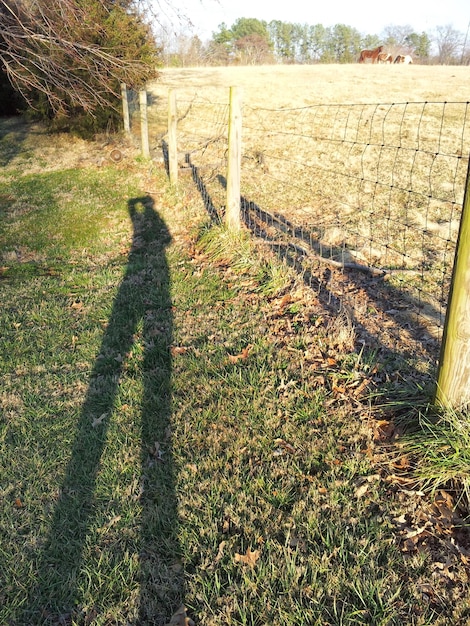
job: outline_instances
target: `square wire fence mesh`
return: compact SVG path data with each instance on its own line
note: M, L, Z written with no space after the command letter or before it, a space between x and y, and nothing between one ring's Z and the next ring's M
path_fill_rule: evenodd
M313 288L338 310L347 308L360 324L376 315L378 326L394 327L396 343L406 342L408 335L418 336L427 347L428 358L436 362L444 321L463 201L470 149L469 102L404 102L384 104L329 104L287 109L272 109L243 106L241 210L246 227L287 262L298 269ZM178 100L178 151L181 171L188 171L197 185L212 220L224 220L229 103L214 102L196 95L192 100ZM161 135L164 141L164 124L160 119Z

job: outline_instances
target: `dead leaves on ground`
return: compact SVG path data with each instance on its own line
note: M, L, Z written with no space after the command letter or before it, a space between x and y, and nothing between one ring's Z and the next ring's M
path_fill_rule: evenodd
M175 356L185 354L188 352L189 348L185 346L171 346L170 348L170 352L172 356Z
M238 354L236 355L228 355L228 361L233 364L235 364L239 362L240 361L244 361L248 359L251 350L252 350L253 346L251 344L247 346Z
M187 616L187 611L185 606L181 605L180 607L165 626L196 626L193 620Z
M424 498L425 494L421 492L408 492L410 499L408 512L400 515L393 519L397 529L398 542L401 550L406 557L418 553L425 553L431 561L432 576L436 579L452 585L457 582L468 584L470 577L470 540L466 526L466 522L454 500L454 495L441 489L432 502ZM421 498L411 500L411 495L420 493ZM426 593L432 600L433 594Z
M240 563L248 566L254 568L261 554L260 550L256 550L252 551L250 547L248 547L245 554L235 553L234 558L235 563Z

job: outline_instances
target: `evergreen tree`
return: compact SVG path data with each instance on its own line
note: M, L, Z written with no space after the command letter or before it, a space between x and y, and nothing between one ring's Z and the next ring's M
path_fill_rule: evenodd
M40 116L69 126L81 120L86 122L83 129L90 133L102 129L119 117L120 82L125 82L132 86L139 87L155 74L158 52L149 27L131 0L0 0L0 66L14 88Z

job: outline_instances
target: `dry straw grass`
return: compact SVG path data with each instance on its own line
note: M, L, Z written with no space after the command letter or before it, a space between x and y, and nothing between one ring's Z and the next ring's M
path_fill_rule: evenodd
M470 146L468 107L468 68L424 66L322 65L170 69L163 70L159 80L149 88L151 130L157 146L166 129L166 106L168 90L175 88L178 100L180 165L190 162L209 207L223 216L225 200L225 168L229 86L237 86L242 95L243 123L242 194L249 204L245 220L262 236L283 245L293 240L336 265L357 264L382 268L391 276L390 284L407 300L412 309L435 334L442 327L458 229ZM343 286L336 286L337 295L345 299Z

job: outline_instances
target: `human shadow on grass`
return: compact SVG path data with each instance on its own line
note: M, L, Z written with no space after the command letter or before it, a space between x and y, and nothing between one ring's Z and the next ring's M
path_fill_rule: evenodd
M68 464L53 515L49 535L40 555L36 587L31 590L24 616L24 624L65 624L120 623L105 617L111 606L130 611L125 623L143 625L165 625L183 601L182 573L178 558L177 518L171 446L170 413L170 393L172 314L169 286L170 279L165 250L170 241L169 231L155 210L152 197L145 196L129 200L128 206L134 232L125 272L113 305L91 374L86 395L77 424ZM116 438L122 443L124 460L129 431L136 432L134 451L141 445L140 466L123 465L122 476L109 478L110 488L106 480L106 453L115 448ZM125 417L126 410L119 395L124 387L140 389L140 430ZM89 603L84 606L85 594Z

